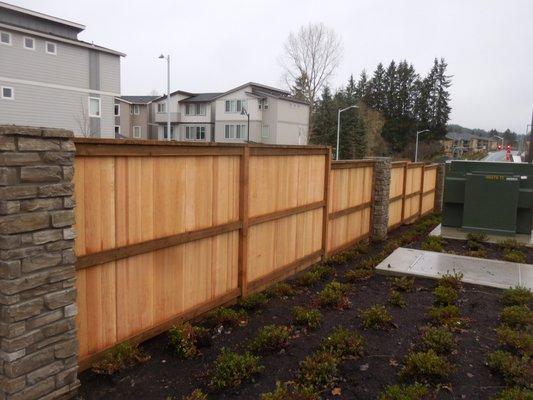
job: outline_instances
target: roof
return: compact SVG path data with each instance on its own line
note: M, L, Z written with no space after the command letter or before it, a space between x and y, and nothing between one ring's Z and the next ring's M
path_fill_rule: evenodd
M171 97L177 94L180 94L186 96L194 96L197 94L180 90L176 90L176 91L170 93L170 95ZM154 101L159 100L166 99L167 95L168 94L163 94L165 95L158 96Z
M3 2L0 2L0 7L35 17L56 23L70 27L81 31L85 29L85 25L56 17L17 6Z
M184 102L209 102L220 95L222 93L218 92L216 93L201 93L195 94L191 97L181 100Z
M265 85L253 82L249 82L229 90L220 94L213 99L215 99L231 93L245 88L251 86L253 91L259 89L266 93L270 93L271 96L275 93L278 95L283 95L290 96L290 92L280 89Z
M491 137L484 137L464 132L449 132L444 136L448 139L453 140L470 140L474 139L483 140L492 140L495 138Z
M121 96L116 99L120 100L133 104L148 104L155 100L159 98L160 96L141 95L139 96Z

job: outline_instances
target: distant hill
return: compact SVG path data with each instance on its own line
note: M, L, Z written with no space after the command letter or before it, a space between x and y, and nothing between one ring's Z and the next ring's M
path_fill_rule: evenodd
M447 131L449 132L468 133L474 135L485 137L489 137L493 135L494 134L498 134L496 130L491 130L490 132L482 129L472 129L468 128L455 124L451 124L447 125Z

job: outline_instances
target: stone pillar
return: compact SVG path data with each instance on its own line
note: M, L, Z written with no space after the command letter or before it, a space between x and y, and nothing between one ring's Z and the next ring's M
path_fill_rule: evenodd
M389 203L390 184L391 176L391 158L387 157L375 157L372 201L372 211L371 220L372 224L371 229L371 240L376 241L382 241L387 238Z
M79 385L77 374L76 306L74 236L73 164L75 147L72 138L72 132L63 130L0 125L0 370L0 399L6 400L25 399L67 399L75 396Z
M438 164L437 171L435 187L435 204L434 211L438 213L442 212L443 204L444 181L445 177L445 164Z

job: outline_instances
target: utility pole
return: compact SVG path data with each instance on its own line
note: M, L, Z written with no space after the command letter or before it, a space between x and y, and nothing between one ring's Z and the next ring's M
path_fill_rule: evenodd
M531 125L532 123L529 140L530 141L529 145L529 149L528 153L527 162L532 163L533 163L533 108L532 111L532 120Z

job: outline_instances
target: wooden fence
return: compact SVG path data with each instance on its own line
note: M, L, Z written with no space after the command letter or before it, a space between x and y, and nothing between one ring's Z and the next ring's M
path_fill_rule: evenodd
M370 234L374 161L368 160L331 163L329 148L318 146L278 146L215 144L197 144L77 139L75 167L77 280L78 326L80 369L86 369L105 350L124 340L141 341L164 331L179 320L191 318L248 293L259 290L318 261L327 255L345 249ZM402 209L407 211L398 223L432 209L434 201L435 175L430 166L402 164L403 175L409 178L399 183L394 164L392 184L402 186ZM415 197L420 207L416 211L410 203Z

